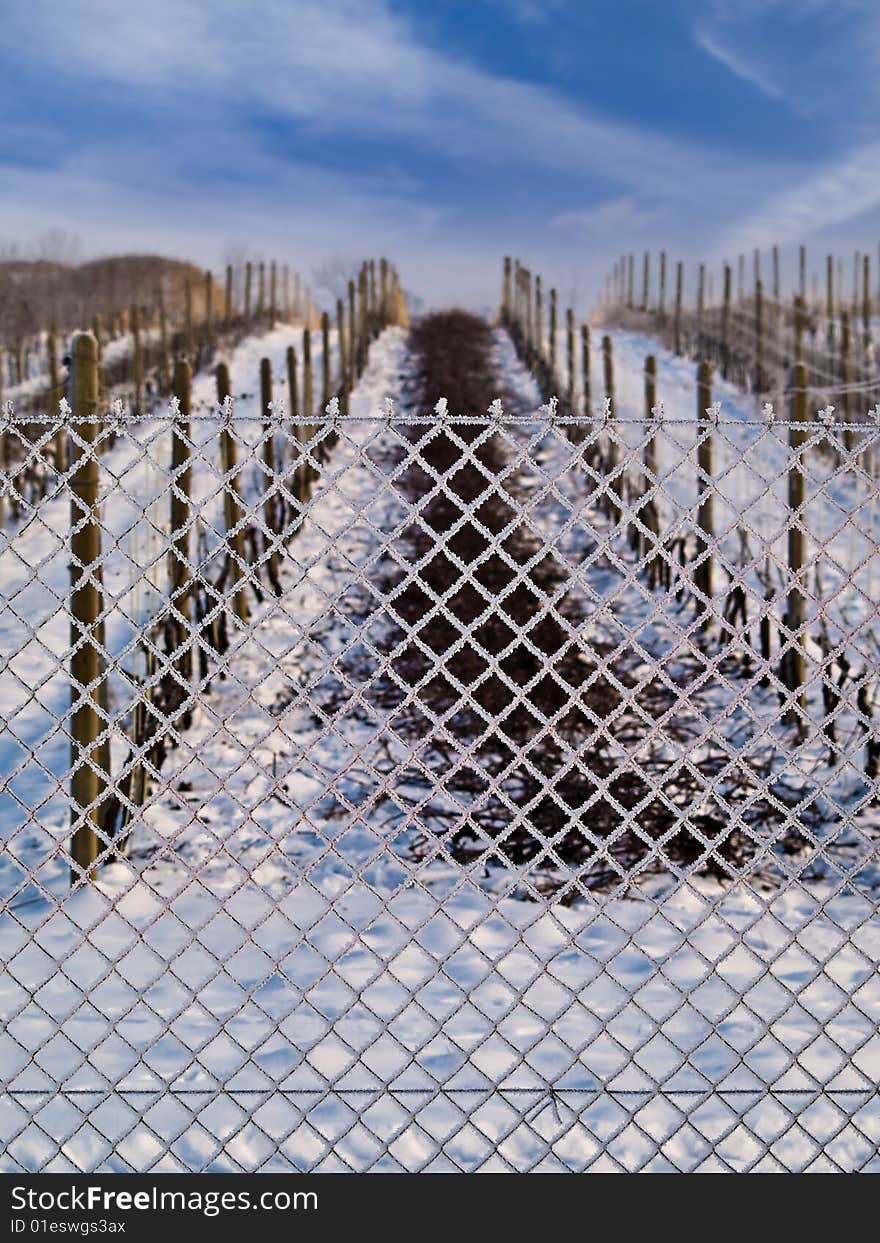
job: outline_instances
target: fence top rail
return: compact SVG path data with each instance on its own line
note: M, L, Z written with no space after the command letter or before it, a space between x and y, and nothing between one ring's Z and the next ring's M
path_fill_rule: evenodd
M232 417L236 423L305 423L313 427L339 428L341 424L428 426L475 426L504 425L529 427L538 424L565 426L594 426L601 429L611 423L617 426L672 427L770 427L806 429L880 431L880 415L867 419L837 419L831 414L812 414L803 419L794 420L772 411L759 418L727 418L710 414L688 417L672 417L660 411L652 417L619 416L612 411L587 415L575 412L562 414L537 409L533 414L453 414L376 413L367 415L333 414L312 414L271 411L261 414L233 412ZM211 413L185 415L168 411L140 413L80 415L14 414L0 418L0 431L42 425L52 429L89 425L107 426L109 430L123 432L128 426L141 423L174 425L183 422L215 422L226 417L221 406Z

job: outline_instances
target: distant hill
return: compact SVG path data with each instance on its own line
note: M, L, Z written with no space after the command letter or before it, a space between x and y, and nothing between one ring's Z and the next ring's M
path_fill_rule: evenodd
M204 307L204 270L186 262L155 255L121 255L98 259L74 265L45 260L8 259L0 261L0 341L9 348L53 324L59 332L90 325L96 314L104 320L136 303L142 306L155 307L160 288L171 317L178 317L183 313L186 279L191 281L194 315L199 317ZM221 296L219 289L215 294L215 308Z

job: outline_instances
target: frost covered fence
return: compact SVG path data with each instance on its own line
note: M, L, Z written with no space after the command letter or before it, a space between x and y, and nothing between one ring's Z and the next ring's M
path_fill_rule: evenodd
M5 1170L873 1169L877 1163L876 940L880 931L876 695L880 554L876 479L863 468L880 434L874 421L857 426L850 463L839 424L796 409L761 418L731 418L703 392L685 420L663 410L663 359L638 374L638 412L623 408L627 370L615 339L616 413L547 402L503 331L454 313L383 329L381 269L355 281L355 325L376 315L367 364L348 392L349 414L333 403L363 348L356 332L332 347L330 411L303 405L302 334L279 329L243 345L227 362L234 400L218 409L216 382L176 360L172 407L141 416L72 410L63 428L78 451L57 488L0 542L2 756L0 881L1 1163ZM71 805L106 732L114 820L89 821L99 848L70 887ZM78 533L102 539L77 553L77 593L100 572L101 600L71 633L71 485L90 467ZM9 427L50 464L58 417ZM97 647L103 663L71 704L70 660ZM100 719L71 754L70 724L83 706ZM556 364L568 382L571 322L560 315ZM713 564L698 610L699 539ZM614 440L620 492L604 467ZM457 383L465 413L441 396ZM244 535L233 578L231 535ZM711 478L712 516L700 510ZM76 796L96 808L94 785Z

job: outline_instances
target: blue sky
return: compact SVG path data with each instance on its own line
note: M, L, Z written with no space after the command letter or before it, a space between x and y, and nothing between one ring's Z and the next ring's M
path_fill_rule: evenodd
M27 244L52 228L78 233L88 255L120 250L161 251L218 267L236 250L288 261L307 273L324 258L386 252L425 301L489 305L496 299L501 255L516 253L586 307L613 258L623 251L666 248L672 258L713 263L778 241L789 258L803 240L818 269L825 249L871 248L880 234L880 77L879 0L328 0L162 0L126 5L102 0L31 0L7 6L0 28L3 82L0 146L1 239Z

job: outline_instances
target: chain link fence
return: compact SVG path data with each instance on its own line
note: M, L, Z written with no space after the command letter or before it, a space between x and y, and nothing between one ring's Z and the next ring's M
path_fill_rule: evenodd
M878 605L877 426L807 419L624 420L562 417L553 404L526 418L496 407L477 415L329 412L308 424L291 422L279 403L254 418L228 402L211 410L19 420L7 410L0 568L2 814L2 1167L8 1170L777 1170L877 1168L879 1126ZM62 437L70 467L56 466Z

